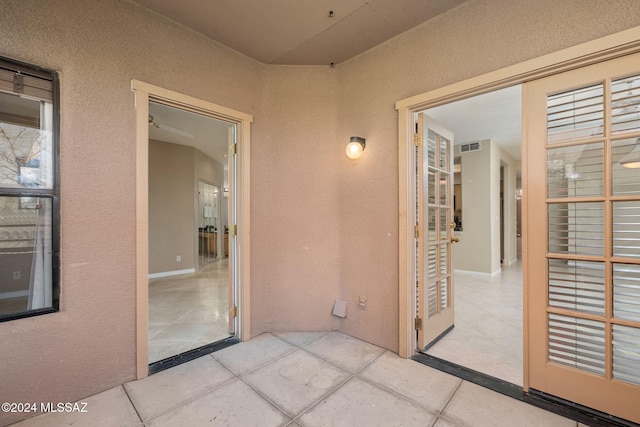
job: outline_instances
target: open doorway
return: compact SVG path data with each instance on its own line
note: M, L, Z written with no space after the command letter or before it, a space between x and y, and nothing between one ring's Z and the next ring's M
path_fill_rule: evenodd
M229 203L223 203L223 190L234 191L228 184L229 166L228 150L233 141L235 124L154 102L149 102L149 274L148 289L149 311L148 338L148 363L153 364L228 338L235 333L234 317L230 316L235 288L229 260Z
M453 178L452 193L453 218L450 224L453 242L451 255L454 289L454 327L447 333L421 350L430 355L518 385L523 386L523 280L518 241L517 197L521 194L519 189L521 130L521 89L518 85L435 107L416 113L430 117L452 133Z

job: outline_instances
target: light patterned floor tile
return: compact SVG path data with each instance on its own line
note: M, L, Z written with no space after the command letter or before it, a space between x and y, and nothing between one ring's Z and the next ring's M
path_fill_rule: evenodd
M365 342L337 332L331 332L304 348L305 350L316 355L349 372L355 373L364 367L384 352L384 349Z
M318 426L351 427L359 426L374 427L423 427L431 425L435 419L435 415L420 407L372 385L354 376L347 384L340 388L298 419L298 423L305 427Z
M147 420L161 413L179 405L192 398L196 397L233 378L233 374L210 356L204 356L194 360L155 374L141 380L124 384L127 392L143 420Z
M244 380L262 393L290 416L295 417L312 404L350 377L348 373L339 369L328 363L302 350L298 350L263 367L246 376Z
M119 386L79 401L77 406L78 410L86 410L86 412L50 412L12 425L16 427L64 427L68 426L79 427L133 427L143 425L123 388ZM4 424L0 419L0 426ZM75 410L76 406L71 408Z
M296 349L296 347L281 340L270 334L264 334L254 338L247 342L243 342L226 348L220 351L213 353L213 357L219 361L231 370L237 375L243 375L254 370L278 357L283 355Z
M380 384L436 413L442 410L462 381L458 378L408 359L403 359L392 353L387 351L362 372L358 376Z
M273 427L286 426L291 420L261 397L241 380L237 379L231 382L154 419L146 424L147 427L201 426L207 425L216 426L261 427Z
M552 413L471 383L464 381L447 406L443 414L449 419L456 423L467 426L522 427L576 427L576 422Z

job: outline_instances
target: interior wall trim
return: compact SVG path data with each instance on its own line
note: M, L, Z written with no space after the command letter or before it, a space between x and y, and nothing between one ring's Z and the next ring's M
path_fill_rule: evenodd
M148 176L149 147L148 127L149 101L155 102L222 120L236 125L237 170L238 181L236 185L237 206L236 217L237 230L236 253L229 256L236 256L236 289L238 313L237 338L242 341L250 339L250 155L250 126L254 119L251 115L207 101L137 80L132 80L131 87L135 94L136 122L136 311L136 376L138 380L149 375L148 354Z

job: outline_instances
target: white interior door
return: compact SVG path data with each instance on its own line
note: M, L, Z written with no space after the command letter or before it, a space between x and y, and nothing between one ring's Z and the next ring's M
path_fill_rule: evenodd
M423 350L451 329L454 323L454 283L452 271L451 252L453 225L453 133L422 113L417 113L415 142L417 197L415 221L416 255L416 315L416 322L418 349Z

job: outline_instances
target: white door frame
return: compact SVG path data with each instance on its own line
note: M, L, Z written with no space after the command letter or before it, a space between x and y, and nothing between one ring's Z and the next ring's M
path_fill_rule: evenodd
M414 329L414 321L416 302L415 288L414 225L412 221L412 213L415 208L415 170L413 132L413 114L422 110L469 97L529 81L640 51L640 26L639 26L498 70L395 102L398 113L399 189L399 355L406 358L416 354L416 337ZM527 291L528 287L526 250L527 238L527 219L523 214L522 223L524 298L524 339L525 343L524 376L524 390L528 390L528 382L527 375L529 363L526 356L528 343ZM526 141L523 141L522 164L522 186L523 190L522 211L526 212L527 177L526 150ZM526 129L526 111L523 111L523 130Z
M135 93L136 117L136 377L140 379L148 376L148 160L149 156L148 131L149 101L156 101L170 106L204 115L235 124L237 128L237 171L238 181L235 185L237 198L237 267L238 275L236 285L238 313L237 336L242 342L250 338L250 203L249 195L250 185L250 125L253 120L252 116L226 107L136 80L132 80L131 88Z

